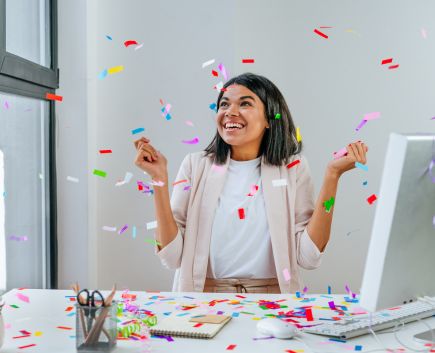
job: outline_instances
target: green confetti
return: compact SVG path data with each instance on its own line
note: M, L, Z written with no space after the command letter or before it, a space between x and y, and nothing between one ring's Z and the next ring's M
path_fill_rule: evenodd
M277 113L275 116L275 119L280 119L281 118L281 114Z
M14 304L13 304L11 305L10 306L10 307L14 308L18 308L20 307Z
M332 195L330 199L323 202L323 204L327 213L330 213L331 209L334 204L334 198Z
M150 244L161 246L161 243L157 241L154 239L145 239L145 242L152 243Z
M107 173L103 171L95 169L94 168L93 174L101 177L106 177L107 175Z

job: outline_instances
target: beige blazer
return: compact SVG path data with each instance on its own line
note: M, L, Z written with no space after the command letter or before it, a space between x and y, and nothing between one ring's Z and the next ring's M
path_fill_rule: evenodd
M225 166L212 165L212 160L201 151L187 155L181 165L176 180L188 179L192 188L186 192L181 184L174 187L171 198L171 208L179 230L175 239L161 250L156 249L156 253L165 267L176 270L173 287L173 291L203 291L207 271L212 225L220 194L224 184L230 159L229 154ZM314 211L314 192L312 180L306 159L300 155L295 155L290 161L301 159L300 163L289 169L284 165L279 167L266 165L261 158L261 174L263 193L275 265L281 292L288 293L300 290L302 285L298 268L313 269L320 265L322 255L307 233L306 227ZM274 187L271 182L276 179L287 179L287 185ZM286 282L283 272L287 268L292 278Z

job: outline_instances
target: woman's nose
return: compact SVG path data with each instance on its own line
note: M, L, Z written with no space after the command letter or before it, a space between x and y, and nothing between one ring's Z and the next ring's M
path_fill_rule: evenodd
M230 116L237 116L238 114L238 109L235 107L230 107L227 111L225 115Z

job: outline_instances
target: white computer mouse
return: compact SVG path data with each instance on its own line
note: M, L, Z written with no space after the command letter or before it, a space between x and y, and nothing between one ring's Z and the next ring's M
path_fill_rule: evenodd
M281 339L292 338L297 335L298 331L296 327L291 324L279 319L275 318L268 318L260 320L257 324L257 330L261 333L265 335L269 335Z

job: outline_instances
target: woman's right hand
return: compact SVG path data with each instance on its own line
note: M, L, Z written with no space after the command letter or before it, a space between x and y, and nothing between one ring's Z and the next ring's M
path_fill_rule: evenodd
M134 164L151 176L153 180L158 181L162 181L166 182L168 177L167 168L167 161L164 155L157 151L150 143L149 145L150 140L144 137L134 141L134 143L137 153Z

